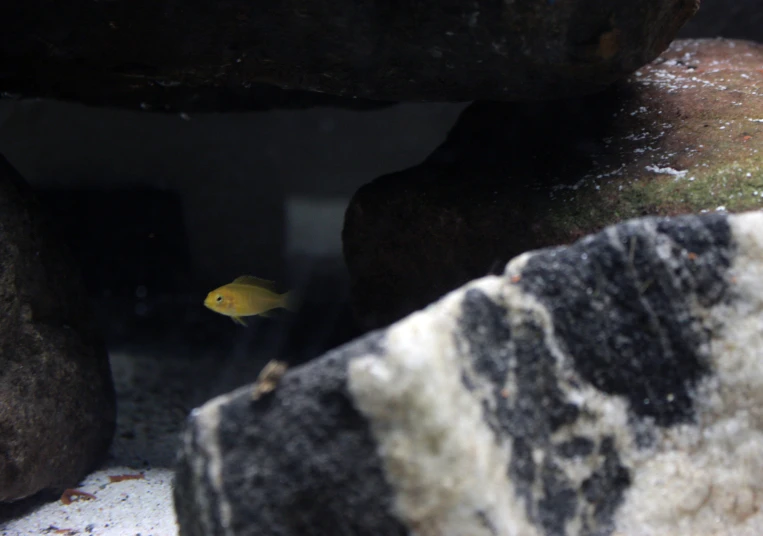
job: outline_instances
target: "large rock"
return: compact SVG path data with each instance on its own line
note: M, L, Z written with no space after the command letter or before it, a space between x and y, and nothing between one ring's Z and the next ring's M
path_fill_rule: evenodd
M250 387L219 397L192 412L181 448L174 494L182 535L271 535L398 534L494 536L670 535L758 535L763 516L763 213L633 219L567 246L528 253L511 261L504 275L478 279L383 331L377 331L286 374L274 392L253 402Z
M115 426L115 396L107 353L93 324L86 292L72 260L56 235L51 230L29 188L7 161L0 156L0 502L19 499L43 490L60 491L75 486L106 454Z
M359 321L367 330L387 325L472 279L486 275L517 254L535 248L567 243L626 218L712 211L719 207L734 212L763 207L763 46L747 42L720 40L676 40L665 54L623 84L607 92L582 99L539 104L475 103L466 109L442 146L419 166L380 178L358 190L347 209L343 235L344 253L352 281L353 305Z
M658 56L697 9L698 0L580 0L536 2L531 0L496 2L487 0L392 3L382 0L359 3L354 0L303 3L299 0L271 4L246 0L140 0L117 2L35 0L14 3L14 9L0 19L0 90L25 96L75 99L104 104L129 101L129 95L179 93L189 98L213 89L225 101L229 95L245 102L245 91L253 84L270 84L285 89L299 89L350 97L389 100L467 101L474 99L538 99L577 95L598 91Z

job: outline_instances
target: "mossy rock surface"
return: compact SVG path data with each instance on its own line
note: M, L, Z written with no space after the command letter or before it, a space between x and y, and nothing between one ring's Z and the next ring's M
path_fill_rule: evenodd
M547 214L550 232L564 240L581 236L622 219L646 215L670 215L721 210L739 212L763 207L763 46L748 41L708 40L676 41L658 60L636 72L629 82L632 95L615 114L619 132L604 141L608 153L599 166L572 185L559 186L554 192L554 202Z

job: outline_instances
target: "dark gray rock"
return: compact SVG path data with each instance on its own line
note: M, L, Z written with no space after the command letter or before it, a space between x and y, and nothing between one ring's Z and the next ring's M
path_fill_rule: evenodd
M20 499L44 490L59 492L74 486L103 459L110 443L115 426L115 396L107 353L93 323L87 295L74 262L44 216L29 187L5 159L0 156L0 501Z
M0 90L24 96L79 100L103 104L136 102L138 95L148 95L162 110L162 96L176 108L178 101L210 100L247 102L247 89L263 94L262 84L341 96L394 101L444 101L546 99L597 92L658 56L697 9L698 0L632 0L612 3L608 0L461 2L457 0L406 3L337 1L313 2L290 1L272 5L246 0L215 2L208 0L140 0L127 3L73 0L64 4L51 0L17 3L11 13L0 20Z
M205 536L228 534L310 535L327 534L366 534L405 535L406 531L401 523L388 515L394 495L384 479L380 458L374 454L375 445L367 422L353 406L347 387L347 363L351 358L380 351L381 335L376 333L349 345L318 363L304 365L302 373L284 378L274 393L254 402L252 387L245 387L210 402L191 416L192 426L186 431L174 487L175 503L182 534ZM207 470L214 467L215 474L208 478ZM350 512L364 512L360 515L346 515Z
M730 213L762 208L763 122L763 79L759 71L763 61L763 45L738 40L675 40L659 58L611 90L585 98L532 104L477 102L466 108L443 144L418 166L377 178L357 191L346 210L342 246L351 281L353 308L359 323L366 329L382 328L472 279L486 275L524 251L571 242L627 218L697 213L723 207Z
M763 462L763 331L763 213L753 213L630 220L567 246L535 251L511 260L502 276L488 276L474 281L382 331L374 332L309 364L288 371L275 391L254 402L250 387L217 398L191 413L179 458L175 502L182 534L279 535L377 534L577 536L683 534L752 534L763 520Z

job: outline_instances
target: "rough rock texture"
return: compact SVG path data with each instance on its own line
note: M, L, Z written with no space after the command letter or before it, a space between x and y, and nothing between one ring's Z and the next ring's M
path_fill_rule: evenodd
M763 45L727 40L677 40L657 61L637 71L629 81L604 93L576 100L537 104L475 103L466 109L442 146L419 166L380 178L358 190L347 210L343 233L344 253L352 280L353 304L359 321L367 330L387 325L472 279L485 275L523 251L568 242L629 217L712 211L720 207L733 212L763 207Z
M43 490L59 491L76 485L105 455L115 427L115 397L107 353L93 325L86 293L71 259L44 219L29 188L7 161L0 156L0 501L19 499Z
M630 220L567 246L527 253L511 261L504 275L478 279L384 330L377 331L286 374L273 394L254 403L247 388L219 397L191 413L180 454L174 498L182 534L273 535L398 534L494 536L715 535L756 535L763 521L763 212Z
M596 0L491 2L486 0L392 3L379 0L360 3L352 1L262 3L249 0L139 0L120 2L35 0L15 3L11 13L0 18L0 91L36 96L76 99L119 101L129 95L149 92L161 86L228 91L260 84L354 97L388 100L540 99L583 94L599 90L658 56L697 9L698 0Z

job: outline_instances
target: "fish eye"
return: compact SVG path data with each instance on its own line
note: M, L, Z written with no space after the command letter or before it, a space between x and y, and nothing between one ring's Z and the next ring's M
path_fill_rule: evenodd
M223 300L223 299L222 295L217 295L216 300L217 303L221 303Z

